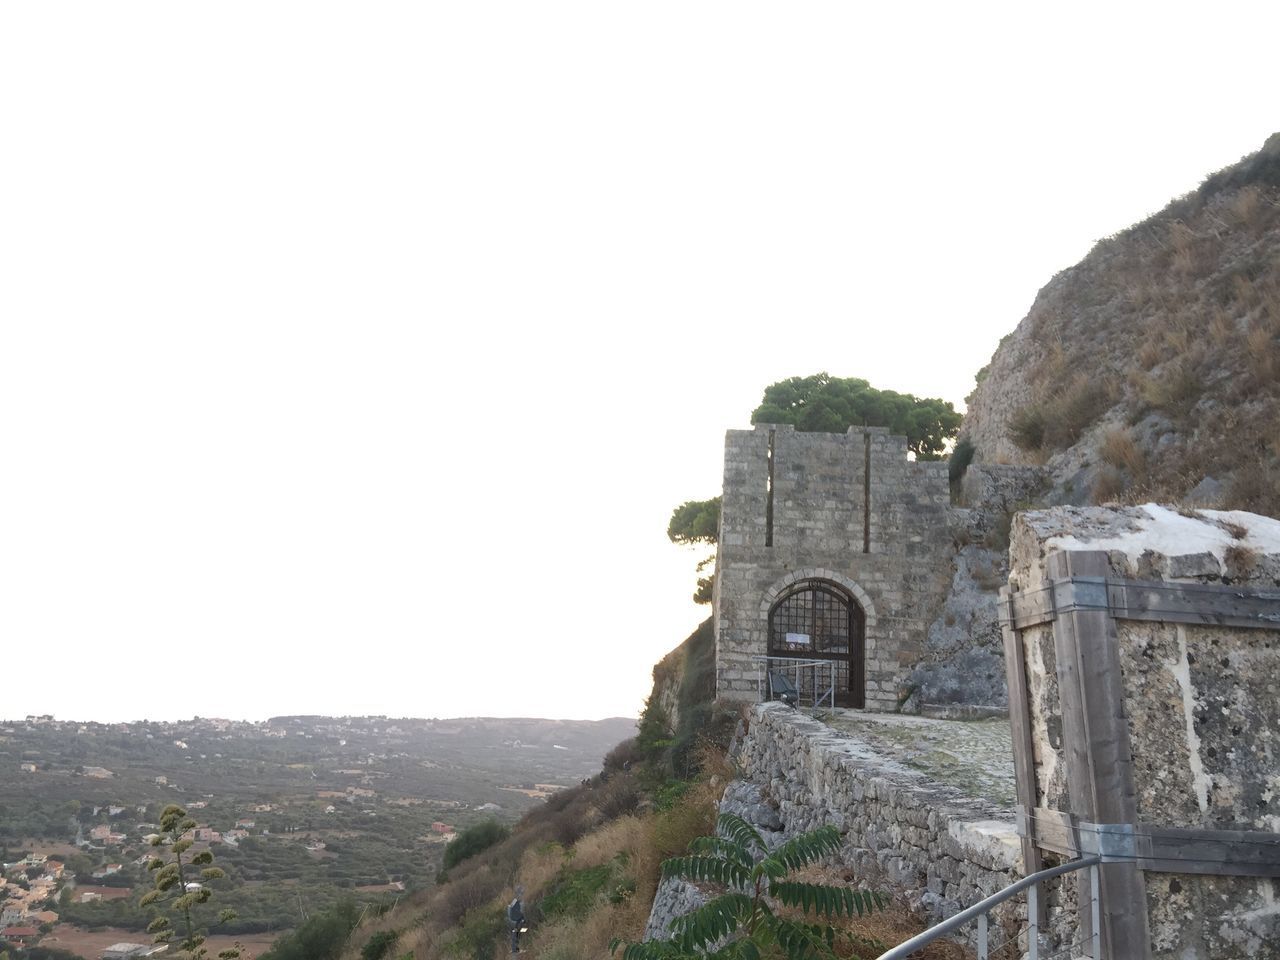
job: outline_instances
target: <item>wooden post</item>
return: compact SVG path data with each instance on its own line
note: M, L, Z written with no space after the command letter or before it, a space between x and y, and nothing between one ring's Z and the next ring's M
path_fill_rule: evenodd
M1116 627L1107 605L1105 584L1097 583L1103 601L1098 605L1078 596L1054 598L1059 614L1052 625L1062 714L1064 747L1071 813L1095 823L1132 824L1138 820L1130 743L1123 707L1122 681ZM1151 956L1144 879L1135 863L1108 863L1100 869L1101 955L1112 960L1145 960ZM1106 579L1109 569L1107 554L1100 551L1054 552L1047 560L1047 575L1052 581L1080 578ZM1093 922L1089 904L1092 892L1088 876L1077 881L1081 936L1092 936Z
M1038 805L1031 730L1029 694L1021 636L1014 626L1010 589L1007 585L1000 590L1000 604L1005 666L1006 670L1017 801L1020 808L1023 876L1039 871L1044 865L1035 838L1036 827L1032 816Z

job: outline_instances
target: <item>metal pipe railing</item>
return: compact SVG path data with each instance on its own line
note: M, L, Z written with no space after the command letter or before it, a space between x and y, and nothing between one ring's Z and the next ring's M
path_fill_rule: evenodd
M757 682L761 700L767 699L772 693L769 673L774 670L781 672L794 671L794 684L802 700L807 692L812 701L811 709L815 715L824 701L830 710L835 709L836 661L827 659L813 659L793 657L755 656L751 658L760 664L760 671ZM807 685L801 679L802 673L811 673L811 684Z
M1091 872L1093 931L1092 929L1093 957L1099 956L1098 865L1103 862L1099 855L1069 862L1031 874L880 955L879 960L903 960L932 942L956 930L972 920L978 920L979 960L987 960L987 918L992 909L1028 888L1028 923L1030 935L1028 939L1028 960L1039 960L1037 887L1043 881L1088 867Z

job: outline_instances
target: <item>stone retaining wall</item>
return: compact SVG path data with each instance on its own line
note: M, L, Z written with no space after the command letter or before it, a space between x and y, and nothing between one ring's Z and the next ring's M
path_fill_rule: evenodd
M841 859L861 881L899 898L932 921L942 919L1014 882L1020 875L1020 854L1012 811L932 780L799 712L775 702L758 705L737 756L745 779L759 788L765 802L777 812L783 835L798 834L825 824L835 825L846 837ZM1003 920L1025 914L1025 904L1017 904Z

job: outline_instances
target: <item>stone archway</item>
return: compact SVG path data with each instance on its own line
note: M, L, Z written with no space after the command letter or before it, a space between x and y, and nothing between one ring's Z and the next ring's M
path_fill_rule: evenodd
M827 569L804 569L788 575L767 591L760 612L766 629L766 652L769 657L830 661L837 705L858 708L865 706L867 625L874 622L874 607L867 595L855 581Z

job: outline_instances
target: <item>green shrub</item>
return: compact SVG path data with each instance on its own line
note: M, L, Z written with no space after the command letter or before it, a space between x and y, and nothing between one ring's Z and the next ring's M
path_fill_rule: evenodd
M792 873L823 860L841 848L841 835L832 825L793 837L770 853L757 829L735 815L721 814L716 836L701 836L690 843L689 855L664 861L661 875L715 886L724 892L670 923L670 937L630 944L615 938L609 948L615 956L621 948L621 960L681 960L714 957L724 960L759 960L763 956L799 960L836 960L864 943L861 937L837 944L837 937L846 938L825 922L884 909L888 900L874 891L856 889L847 884L827 885L791 878ZM775 910L777 905L801 910L820 922L816 925L792 919ZM878 953L885 946L877 942L874 946Z
M490 819L471 826L463 830L446 847L443 858L443 867L446 871L461 862L506 839L510 833L509 828L495 820Z
M443 927L449 927L457 923L464 915L489 902L506 887L505 875L489 866L485 866L451 882L443 888L432 904L432 917Z
M617 855L608 863L589 868L564 872L545 897L539 902L539 911L547 920L564 917L579 920L586 916L601 899L616 904L623 902L637 890L637 880L626 873L628 858L625 852Z
M541 900L540 908L544 916L551 918L567 916L579 919L596 903L614 875L615 869L611 863L567 873L555 886L552 892Z
M329 909L312 916L294 931L279 938L266 953L262 955L261 960L338 960L359 918L359 911L353 902L344 901Z
M688 791L692 785L692 781L684 780L671 780L658 789L654 798L656 808L660 811L670 810Z
M366 943L361 951L362 960L381 960L387 954L397 941L399 937L399 932L393 930L375 932Z
M957 442L950 456L948 466L949 481L954 485L963 477L975 454L976 449L971 441L966 437Z
M497 944L506 932L505 910L501 907L489 907L482 909L475 909L468 912L463 919L456 938L450 946L449 951L452 955L470 960L494 960Z

